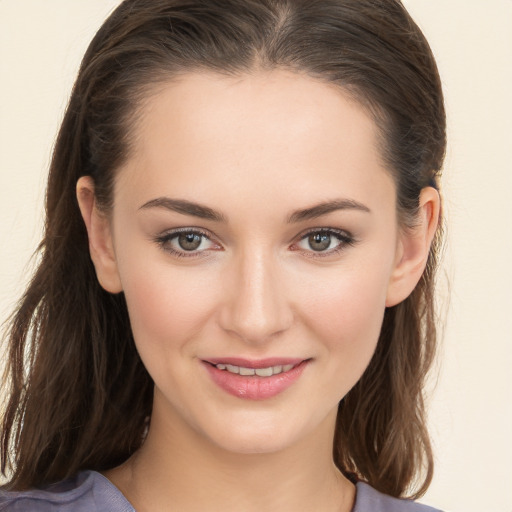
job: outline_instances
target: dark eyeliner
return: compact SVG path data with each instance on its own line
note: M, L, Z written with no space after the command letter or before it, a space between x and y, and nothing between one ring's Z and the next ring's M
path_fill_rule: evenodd
M339 240L339 244L336 248L325 251L314 251L313 249L307 250L299 248L295 249L296 251L301 252L308 258L325 258L339 254L345 250L348 247L354 246L357 242L354 236L345 230L341 230L336 228L313 228L299 235L298 240L299 242L314 234L326 234L334 237Z
M174 249L167 244L182 233L188 233L198 235L205 238L211 242L211 236L204 230L197 228L178 228L163 233L153 238L153 240L163 251L177 258L189 258L206 257L205 250L199 251L179 251Z

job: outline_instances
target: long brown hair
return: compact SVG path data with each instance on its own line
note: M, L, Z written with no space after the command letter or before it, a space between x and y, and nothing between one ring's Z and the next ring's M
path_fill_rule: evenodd
M82 469L105 470L124 462L141 444L152 405L153 384L136 351L123 294L112 295L101 289L88 253L88 241L75 196L76 181L83 175L93 176L98 203L106 212L111 208L114 173L130 155L132 129L142 103L154 86L182 73L206 70L234 76L266 69L289 69L339 86L371 113L380 130L382 155L396 183L401 224L413 223L422 187L436 186L445 151L445 115L440 81L433 55L422 33L398 0L125 0L97 32L84 57L55 146L47 189L45 235L39 249L41 259L37 270L10 323L7 366L3 386L8 395L1 430L1 469L10 479L9 488L21 489L66 478ZM440 238L438 230L423 277L411 295L398 306L387 308L375 356L361 379L340 403L333 452L335 463L346 474L354 474L381 491L394 496L423 494L432 478L433 459L425 421L423 383L435 352L434 284Z

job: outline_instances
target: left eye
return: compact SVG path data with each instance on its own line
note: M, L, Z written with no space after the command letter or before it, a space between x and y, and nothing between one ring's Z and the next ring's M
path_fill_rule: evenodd
M164 250L176 255L186 256L205 251L214 248L219 247L211 241L205 234L197 231L182 231L180 232L168 233L158 238L157 240Z
M322 230L320 231L311 232L304 236L297 245L302 249L318 253L335 251L340 249L345 245L353 243L353 239L346 233L329 230Z
M205 237L203 235L191 232L189 233L182 233L176 236L175 239L178 244L180 248L186 251L193 251L199 249L204 242Z

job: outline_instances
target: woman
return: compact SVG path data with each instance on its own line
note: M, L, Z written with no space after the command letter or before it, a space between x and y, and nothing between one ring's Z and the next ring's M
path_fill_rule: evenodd
M433 510L400 497L418 497L427 489L434 467L425 423L422 385L435 351L433 289L440 236L438 178L445 150L445 118L439 77L428 43L397 0L127 0L105 21L85 55L56 144L48 182L46 231L41 247L42 261L13 319L9 338L8 399L2 425L2 470L10 479L0 499L0 510L181 510L302 510L306 511Z

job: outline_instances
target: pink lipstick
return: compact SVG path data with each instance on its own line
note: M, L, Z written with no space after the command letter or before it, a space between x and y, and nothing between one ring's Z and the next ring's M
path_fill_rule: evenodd
M286 358L271 358L259 360L249 360L241 358L214 358L203 361L204 366L215 383L222 389L232 395L241 398L253 400L264 400L277 395L285 390L299 379L309 360Z

